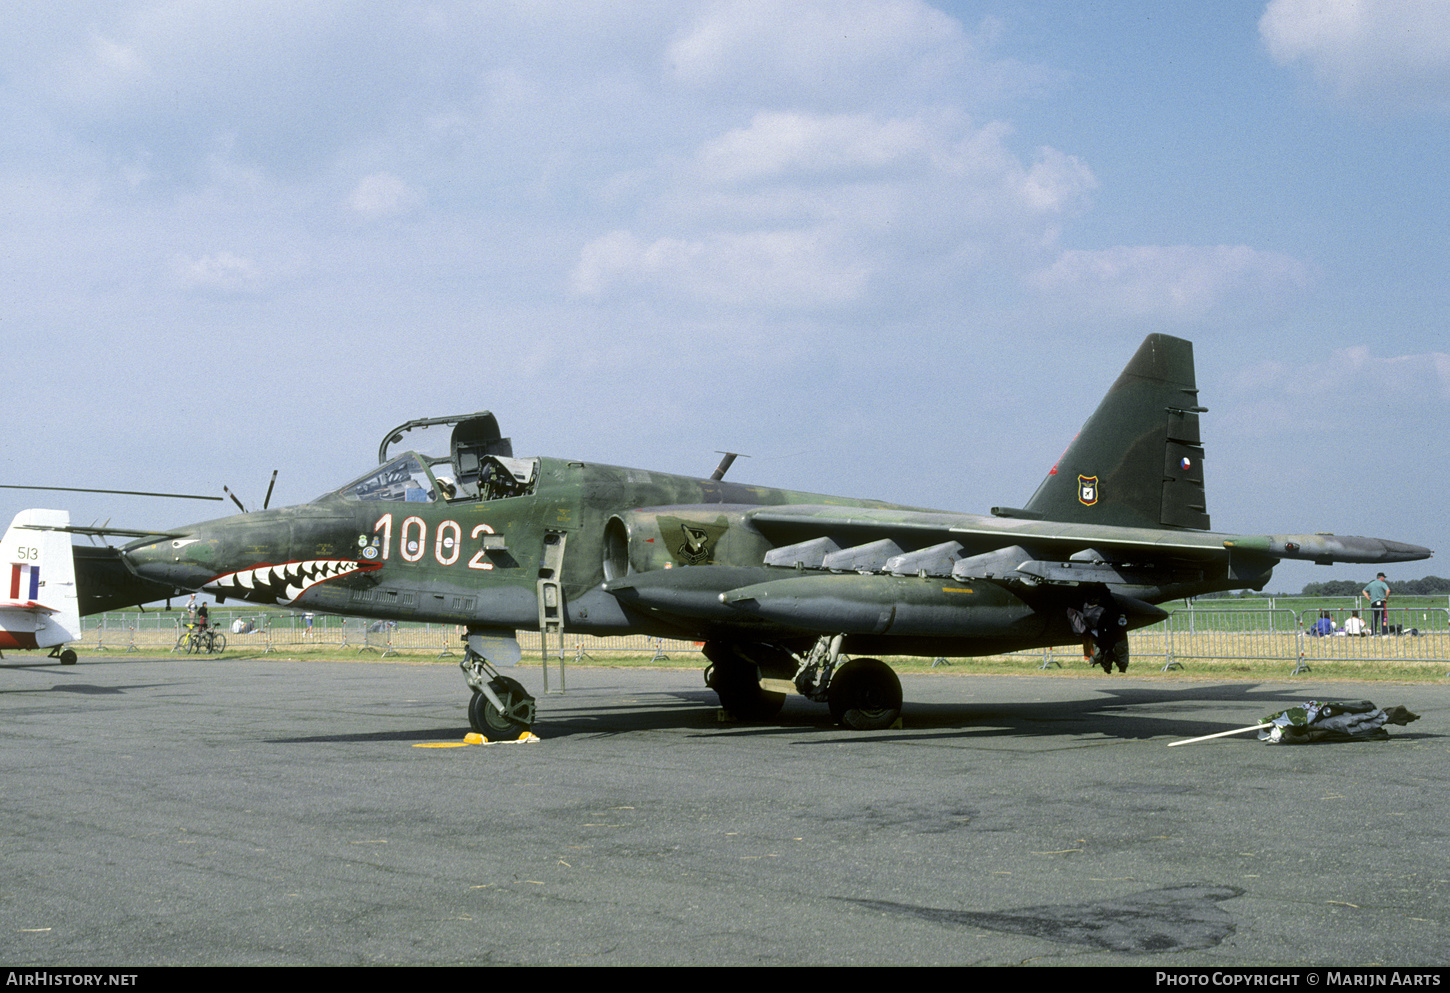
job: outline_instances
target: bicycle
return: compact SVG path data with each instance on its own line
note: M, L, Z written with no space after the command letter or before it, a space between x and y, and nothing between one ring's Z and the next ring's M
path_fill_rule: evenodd
M211 626L201 630L196 623L188 623L179 636L174 650L182 650L189 654L214 654L225 651L226 641L224 633Z

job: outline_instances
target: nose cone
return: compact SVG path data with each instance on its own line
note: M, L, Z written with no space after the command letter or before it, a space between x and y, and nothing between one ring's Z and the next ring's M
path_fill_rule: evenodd
M207 584L224 570L219 554L222 543L217 535L198 530L161 539L143 539L129 544L121 550L121 556L128 569L141 578L178 588L196 590Z
M326 509L284 508L224 518L180 529L160 539L146 538L125 546L120 554L128 569L139 577L168 586L266 604L291 603L318 584L378 569L377 562L361 562L347 553L357 549L358 529L351 517Z
M1429 548L1402 542L1381 539L1381 544L1385 546L1384 557L1379 561L1414 561L1426 559L1433 557L1433 551Z
M287 523L276 510L222 518L181 528L162 538L144 538L126 545L121 551L121 557L131 571L142 578L184 589L198 590L213 583L218 577L265 562L272 563L286 561L291 536Z

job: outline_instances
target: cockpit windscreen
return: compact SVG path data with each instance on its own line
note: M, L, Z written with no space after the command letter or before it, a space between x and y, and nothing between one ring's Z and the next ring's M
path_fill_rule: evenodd
M409 452L392 460L361 478L335 491L346 499L365 501L410 502L433 502L439 497L432 478L417 455Z

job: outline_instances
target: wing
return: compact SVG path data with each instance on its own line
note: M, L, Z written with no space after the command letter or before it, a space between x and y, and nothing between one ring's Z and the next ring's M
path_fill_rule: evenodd
M1271 569L1281 559L1297 559L1317 562L1387 563L1428 558L1430 549L1385 539L1319 534L1291 535L1234 535L1195 531L1114 526L930 512L824 506L765 507L747 513L748 522L775 546L765 555L764 564L802 569L949 576L959 579L1017 579L1029 582L1096 582L1138 587L1169 587L1218 579L1240 581Z

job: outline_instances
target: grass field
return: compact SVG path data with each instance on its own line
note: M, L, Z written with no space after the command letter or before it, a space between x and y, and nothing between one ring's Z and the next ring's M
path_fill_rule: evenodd
M1393 659L1370 661L1308 660L1309 672L1293 675L1297 662L1278 659L1246 659L1175 656L1179 667L1162 672L1163 658L1136 656L1127 675L1166 683L1196 681L1264 681L1296 680L1404 683L1450 682L1450 661ZM1051 654L1052 663L1044 670L1045 653L954 659L935 665L931 659L904 657L884 658L903 677L921 674L967 677L978 675L1016 675L1040 678L1071 678L1116 679L1089 665L1071 649L1061 649ZM402 649L386 655L372 648L288 645L265 653L266 657L299 661L378 662L406 665L458 666L460 654L439 657L439 649ZM583 662L582 666L604 668L679 669L703 670L706 661L698 651L666 650L664 659L652 652L611 653ZM198 666L236 662L265 655L256 647L229 648L223 654L194 656ZM6 652L6 661L43 659L43 652ZM519 668L536 672L541 668L538 653L526 654ZM125 653L123 649L81 650L82 659ZM581 666L568 654L564 660L565 670ZM558 658L550 658L551 674L557 672Z
M1341 624L1352 608L1350 598L1290 601L1245 598L1197 602L1192 608L1180 606L1169 620L1132 634L1132 676L1166 680L1269 680L1306 678L1292 674L1302 659L1314 679L1403 682L1450 680L1450 615L1441 598L1395 601L1390 622L1422 631L1418 637L1358 638L1315 638L1302 635L1299 628L1327 608ZM331 661L382 661L420 665L456 665L461 658L460 629L453 625L422 624L380 625L348 618L317 616L311 629L298 614L218 611L212 617L228 638L225 654L194 656L201 665L260 656ZM902 675L928 672L945 675L1004 674L1061 678L1110 678L1085 663L1077 646L983 658L955 658L934 667L931 659L892 656L885 659ZM564 665L703 669L706 663L696 643L642 637L596 638L565 632ZM73 647L83 659L114 654L170 655L177 640L178 614L126 612L86 618L84 639ZM519 632L525 667L538 667L541 654L537 632ZM267 630L237 635L230 628L236 620L265 623ZM6 661L42 659L43 652L6 652ZM1161 672L1170 659L1177 666Z

